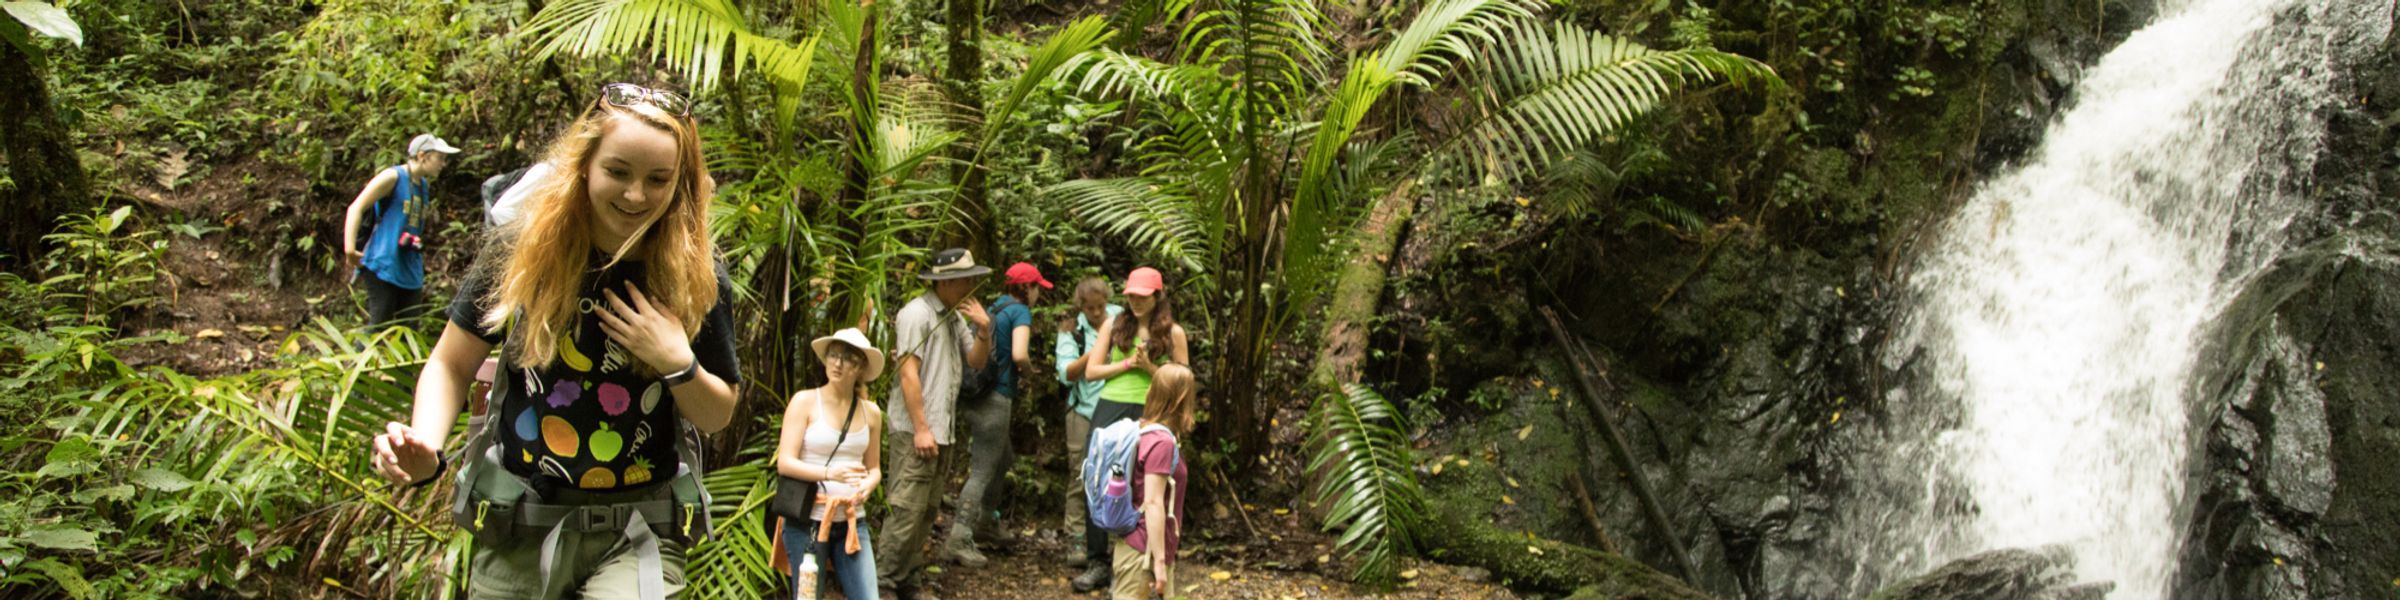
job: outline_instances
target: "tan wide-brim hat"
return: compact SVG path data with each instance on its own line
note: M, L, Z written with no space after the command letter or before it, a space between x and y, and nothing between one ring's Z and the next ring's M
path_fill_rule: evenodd
M886 359L884 353L876 348L858 328L845 328L832 335L817 338L811 342L811 347L820 361L824 360L829 344L839 342L853 347L861 351L866 357L865 369L859 379L859 383L875 381L883 371Z

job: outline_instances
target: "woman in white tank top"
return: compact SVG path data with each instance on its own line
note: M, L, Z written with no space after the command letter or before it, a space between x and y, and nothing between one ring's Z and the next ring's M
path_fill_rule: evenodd
M795 556L813 553L822 572L815 593L819 598L836 585L847 598L877 598L875 563L862 507L882 478L879 453L872 450L881 447L883 413L865 390L882 372L885 356L854 327L812 341L812 347L825 369L827 384L795 394L787 406L780 432L776 467L779 475L818 483L818 498L807 521L784 521L781 544ZM816 542L822 532L826 542Z

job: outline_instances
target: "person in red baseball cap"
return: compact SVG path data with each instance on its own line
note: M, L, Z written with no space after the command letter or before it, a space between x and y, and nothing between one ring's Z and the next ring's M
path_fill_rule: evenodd
M1086 381L1104 381L1090 424L1094 432L1120 421L1142 418L1153 375L1162 364L1190 365L1186 330L1176 323L1162 274L1154 268L1140 267L1129 273L1123 290L1128 310L1109 320L1099 331L1100 346L1092 348L1082 360ZM1087 523L1086 532L1087 570L1071 581L1077 593L1107 587L1113 580L1111 537L1099 526ZM1190 423L1194 410L1193 403L1184 405L1185 422Z
M1013 458L1009 427L1014 400L1020 396L1020 377L1032 371L1030 306L1038 302L1043 291L1054 287L1034 265L1019 261L1004 271L1003 293L989 304L992 352L986 368L992 371L988 376L973 379L989 382L989 388L976 397L959 398L960 415L969 435L970 468L949 533L945 539L943 556L965 567L978 568L989 562L976 546L978 529L998 534L1005 531L995 526L991 508L999 503L998 486Z

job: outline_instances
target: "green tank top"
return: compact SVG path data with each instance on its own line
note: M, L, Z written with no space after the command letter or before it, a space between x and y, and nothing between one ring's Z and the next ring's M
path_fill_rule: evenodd
M1100 398L1105 401L1137 405L1145 405L1147 394L1152 384L1152 374L1138 368L1134 368L1113 376L1106 380L1100 392ZM1112 347L1108 355L1110 362L1122 361L1130 357L1131 351ZM1137 338L1134 345L1138 347L1146 344L1146 339ZM1170 361L1157 361L1163 364Z

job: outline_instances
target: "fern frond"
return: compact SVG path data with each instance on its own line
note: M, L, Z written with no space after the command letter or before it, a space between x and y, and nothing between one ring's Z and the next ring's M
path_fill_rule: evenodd
M1111 234L1118 235L1159 257L1176 261L1188 272L1203 272L1215 259L1215 248L1208 243L1200 222L1215 216L1198 214L1192 198L1175 194L1171 183L1144 177L1098 180L1085 179L1066 182L1046 189L1044 193L1065 202L1078 217Z
M527 23L523 32L538 46L537 60L561 52L585 57L633 55L645 50L651 57L665 62L683 73L696 91L712 88L723 79L738 78L746 67L764 70L779 82L805 80L809 48L757 34L731 0L560 0L546 6Z
M1684 86L1722 79L1742 86L1760 82L1771 87L1782 85L1769 67L1752 59L1708 49L1658 51L1632 41L1589 32L1567 22L1522 28L1499 44L1491 57L1479 64L1480 75L1501 101L1445 154L1463 149L1472 154L1467 161L1498 180L1513 181L1592 141L1603 138L1654 107L1665 95Z
M1457 61L1469 59L1479 54L1474 45L1489 47L1498 45L1507 31L1533 16L1532 10L1523 0L1439 0L1424 7L1401 33L1376 52L1373 60L1403 83L1416 86L1427 86L1440 79Z
M1322 526L1327 531L1341 530L1337 543L1345 555L1359 560L1352 576L1359 582L1389 581L1399 556L1413 551L1418 528L1425 518L1423 494L1414 474L1415 462L1400 414L1393 405L1369 388L1355 383L1346 385L1341 393L1325 393L1312 409L1309 421L1310 459L1307 472L1319 474L1315 486L1319 503L1331 503Z

